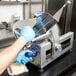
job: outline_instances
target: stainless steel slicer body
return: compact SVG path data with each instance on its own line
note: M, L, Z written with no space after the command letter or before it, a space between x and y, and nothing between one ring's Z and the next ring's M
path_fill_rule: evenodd
M36 45L40 47L40 50L38 51L36 56L32 58L34 59L29 63L31 63L36 66L42 69L43 68L45 67L53 61L68 51L72 49L73 42L74 32L70 32L69 30L69 32L62 35L61 35L60 31L61 33L58 23L59 21L63 10L64 8L68 3L68 2L64 5L63 6L56 14L52 16L49 14L47 14L48 19L47 20L49 19L48 23L50 21L51 21L46 27L46 28L44 27L45 32L43 33L39 32L41 33L39 37L38 35L34 40L31 41L33 42L28 44L30 45L29 48L30 49L34 46ZM16 22L13 27L13 32L16 33L17 33L16 29L21 29L25 26L28 25L32 27L34 27L35 23L36 23L36 19L34 18L35 19L30 19L22 21ZM45 24L45 23L44 21L42 26L46 25ZM27 44L25 48L29 47L28 46ZM49 29L48 27L49 25Z

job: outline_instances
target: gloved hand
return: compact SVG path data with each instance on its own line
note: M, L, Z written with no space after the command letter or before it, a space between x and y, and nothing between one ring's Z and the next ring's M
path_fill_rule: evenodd
M21 64L25 64L32 60L32 57L28 57L27 58L26 53L32 53L32 51L28 50L22 50L18 55L14 61L15 62L17 62Z
M28 42L29 42L35 37L35 33L31 27L30 26L26 26L20 31L20 35L24 37L27 41Z
M39 25L43 19L41 18L43 17L39 17L37 20L35 25Z
M42 27L41 23L43 19L41 16L39 17L38 18L35 25L34 25L33 29L35 32L36 37L39 36L40 36L40 30Z
M37 11L34 13L35 17L39 17L38 18L35 25L39 25L43 19L43 18L40 16L46 12L43 11Z
M33 41L32 40L35 36L35 34L33 30L30 26L26 26L18 33L20 34L16 34L17 37L22 36L27 40L27 42Z

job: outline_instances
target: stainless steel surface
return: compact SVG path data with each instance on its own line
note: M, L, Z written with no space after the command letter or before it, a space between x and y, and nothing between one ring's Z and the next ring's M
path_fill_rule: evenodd
M12 30L13 28L13 33L17 28L21 29L25 26L29 25L29 26L33 27L34 26L36 22L36 18L31 19L23 20L17 22L14 24Z
M9 32L11 31L5 29L1 29L0 32L0 40L3 40L9 38L13 38L14 36L13 32Z
M28 1L28 6L29 8L28 7L29 11L29 18L31 18L31 0Z
M42 0L42 11L48 12L48 0Z
M72 4L71 1L67 1L57 12L53 15L53 18L57 20L57 22L59 22L64 9L66 8L64 7L68 7L67 6Z
M68 32L70 29L70 27L72 15L73 4L73 0L68 0L66 1L71 1L71 5L70 3L67 7L66 17L65 26L65 32Z
M59 37L58 41L54 42L53 43L58 44L54 47L56 48L54 50L52 45L51 47L52 43L50 42L51 41L45 40L44 41L37 44L38 45L42 48L41 49L39 53L36 57L34 57L32 62L31 63L40 68L44 68L45 67L50 63L56 59L63 54L72 49L73 43L73 39L74 33L72 32L68 32L68 33L63 35ZM61 43L65 42L66 40L70 39L69 43L71 43L69 45L64 48L63 49ZM59 48L58 50L57 47L58 46L61 45ZM49 51L48 53L46 52ZM50 37L51 37L51 36L50 35ZM64 45L65 45L65 44L64 43ZM62 50L59 50L60 49Z
M48 61L49 58L47 58L47 61L46 58L46 51L50 50L51 48L51 43L47 41L42 42L41 44L37 44L41 47L41 49L39 53L36 57L34 57L32 62L30 62L40 68L42 68L46 66L46 65L50 63L49 59ZM50 58L51 58L51 52L50 54Z
M44 11L44 0L42 0L42 11Z
M11 31L7 29L3 29L5 28L1 29L0 30L0 49L5 48L10 45L15 41L15 36L12 31Z
M48 12L48 1L50 0L45 0L45 11Z
M71 19L72 14L71 16L72 13L73 1L74 0L48 0L48 12L53 15L64 5L67 1L71 1L71 5L69 5L64 9L61 17L59 22L59 26L61 30L61 33L64 34L66 32L70 31L70 27Z
M15 38L9 38L7 39L1 40L0 43L0 49L6 48L7 47L13 44L15 40Z
M25 3L23 3L23 11L22 9L23 13L23 20L25 20L25 13L26 15L25 10Z

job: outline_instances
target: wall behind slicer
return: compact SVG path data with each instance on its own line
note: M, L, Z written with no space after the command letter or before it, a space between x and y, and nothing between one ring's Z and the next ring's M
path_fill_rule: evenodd
M3 5L1 6L0 7L0 22L5 21L9 22L11 17L11 16L16 15L16 16L20 16L20 19L24 18L22 16L22 5Z
M0 5L0 22L5 21L9 22L12 15L19 16L20 16L21 21L23 18L23 4L19 4L21 5ZM41 10L41 4L32 4L31 7L31 17L33 17L34 13L35 12L39 10ZM29 17L29 8L28 4L25 4L25 19L28 19Z
M34 17L34 12L41 10L42 10L42 8L41 4L31 4L31 17ZM28 19L29 17L29 7L27 3L25 6L25 19Z

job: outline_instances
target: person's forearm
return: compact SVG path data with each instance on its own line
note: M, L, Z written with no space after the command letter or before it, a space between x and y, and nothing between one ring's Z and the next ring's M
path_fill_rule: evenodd
M26 41L21 35L20 39L19 37L18 40L12 45L6 49L4 51L0 52L0 74L11 64L16 57L17 55L26 43ZM2 59L1 60L1 58L2 58Z

